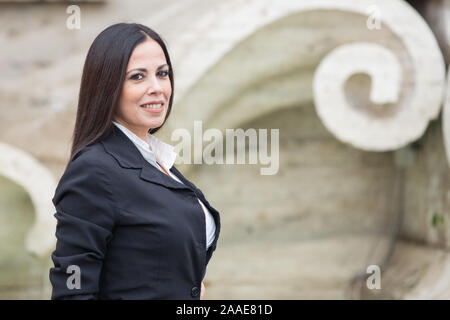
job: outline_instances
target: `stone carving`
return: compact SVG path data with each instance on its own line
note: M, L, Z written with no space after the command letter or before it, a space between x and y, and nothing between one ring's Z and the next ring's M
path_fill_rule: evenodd
M399 132L399 127L408 127L411 123L413 110L405 109L393 119L389 119L373 117L357 109L348 102L344 93L344 87L346 82L351 75L362 72L370 74L372 81L370 100L381 108L389 108L385 104L398 102L401 88L401 66L397 58L393 53L379 45L370 43L357 43L340 46L327 55L316 70L313 86L317 113L325 125L339 140L350 143L362 149L376 150L395 149L405 141L399 141L398 136L406 131L406 137L410 137L407 130ZM416 121L421 119L418 116Z
M56 211L51 201L56 185L53 175L44 167L30 155L23 151L4 143L0 143L0 174L8 178L23 187L28 193L34 206L36 215L34 223L27 235L26 242L25 240L27 250L39 257L43 257L49 254L56 244L55 232L56 224L56 220L50 213Z
M389 28L403 43L405 51L388 53L379 46L372 54L366 44L361 44L361 52L365 51L366 56L358 55L343 61L348 64L334 70L335 79L340 79L332 93L337 95L329 96L331 92L323 92L326 86L321 84L322 77L316 78L314 92L318 109L326 126L337 138L364 150L379 151L395 150L421 137L430 121L438 116L442 102L445 77L445 67L443 57L436 40L431 31L420 15L404 1L396 0L381 0L376 2L383 28ZM272 1L229 1L218 7L218 13L222 18L218 20L212 14L200 19L186 30L179 42L175 43L172 49L174 60L181 62L177 67L177 94L179 100L197 80L239 42L263 26L295 12L314 10L340 10L366 15L371 14L367 10L374 7L373 1L349 0L338 1L328 0L294 1L283 1L274 6ZM383 81L377 78L372 89L371 102L398 102L395 107L396 112L379 117L368 114L358 114L343 97L344 93L342 86L345 80L339 72L343 71L348 77L351 65L359 65L359 69L354 71L376 73L378 77L394 77ZM411 62L411 68L408 72L409 77L405 77L405 66L401 68L398 61L406 55ZM209 118L216 110L206 108L202 110L202 117ZM332 66L330 60L337 55L335 53L325 59L326 66ZM402 99L393 99L405 92L409 93ZM333 114L324 115L324 110L334 109ZM196 119L183 119L174 121L191 122ZM369 66L368 58L372 59L373 68ZM347 48L337 52L350 52ZM324 72L324 65L317 69ZM340 121L348 116L349 121ZM399 84L401 77L404 83ZM387 60L389 65L383 65Z
M443 121L442 125L443 129L444 141L447 158L450 164L450 70L447 77L447 88L445 101L443 109L443 113L442 117Z
M443 51L447 64L450 63L450 0L429 0L427 1L420 2L421 7L418 8L423 15L429 24L435 35Z
M189 91L194 90L199 80L206 74L231 51L235 49L238 44L246 42L247 38L255 33L266 31L264 26L284 20L298 13L313 13L322 10L324 15L328 12L327 17L333 16L340 17L342 12L349 16L353 14L361 19L342 22L344 28L352 26L351 21L363 22L355 28L356 32L346 37L341 37L335 34L329 37L330 41L323 45L312 35L309 45L314 41L325 50L320 55L316 55L317 59L311 59L312 68L306 68L308 74L301 76L311 87L302 84L302 90L298 90L299 77L293 76L278 82L276 88L271 80L254 74L248 76L254 77L265 84L259 91L243 92L242 99L233 104L233 108L224 110L231 117L229 122L223 121L224 117L217 117L217 112L220 107L227 106L232 104L205 103L194 108L185 108L180 116L172 117L171 122L177 121L175 125L167 123L174 128L184 127L188 124L200 119L206 120L219 118L217 123L211 123L217 127L232 127L240 121L246 121L260 117L263 112L269 114L276 109L289 108L295 104L309 107L312 100L312 94L318 92L318 99L330 98L321 90L317 89L326 83L319 80L317 87L312 87L312 74L317 65L317 71L327 71L324 67L325 63L332 63L339 53L343 51L350 55L356 49L361 48L360 55L353 60L340 65L340 72L344 71L349 78L340 73L334 75L343 80L333 88L340 96L342 106L352 112L359 104L351 100L356 93L353 87L348 87L355 78L353 73L368 73L374 86L365 86L372 91L365 95L374 109L372 114L356 114L360 116L366 115L368 119L379 119L385 121L378 124L385 129L388 119L393 119L390 128L394 128L394 121L398 121L398 111L389 118L390 112L394 107L396 111L403 110L409 115L415 116L413 124L420 123L417 127L400 123L398 132L394 132L394 138L385 136L381 138L378 147L372 146L378 139L369 139L360 143L351 139L344 140L357 147L372 150L385 150L387 143L389 148L396 148L395 144L402 145L401 141L394 141L399 137L407 141L413 141L414 137L421 134L419 128L425 130L429 120L435 118L439 112L439 106L442 99L444 72L442 60L432 35L420 16L405 1L395 0L379 0L375 1L357 0L305 0L301 1L293 0L274 1L270 0L241 0L219 1L214 2L193 0L187 0L182 2L169 3L156 10L141 10L156 7L153 2L140 3L140 12L129 10L119 2L111 2L108 6L88 9L90 18L83 21L83 33L69 33L61 32L62 25L48 18L55 15L54 11L42 8L42 20L46 24L35 29L39 30L39 38L32 32L26 32L26 28L21 26L11 30L11 38L2 39L11 42L2 66L12 65L4 74L5 80L2 87L3 100L2 117L5 127L1 140L20 147L45 162L49 160L49 168L54 165L54 159L59 160L61 170L66 154L60 151L68 145L68 139L75 114L74 107L82 65L89 44L98 31L109 23L105 10L129 15L129 20L140 21L154 27L164 35L168 35L169 50L175 63L176 83L176 101L183 101L183 96ZM40 220L31 230L27 238L26 244L28 249L36 254L50 252L49 248L54 247L54 229L52 213L54 209L50 202L54 188L54 184L51 178L34 160L28 162L21 151L7 145L1 145L0 152L0 173L22 185L28 185L26 189L29 193L36 208L36 214ZM354 245L341 251L337 250L335 238L330 237L328 242L314 243L313 251L307 247L302 251L291 251L284 242L278 246L274 245L273 252L269 252L269 257L276 253L282 257L286 257L286 265L293 266L312 257L316 258L318 265L327 267L337 261L342 261L339 257L347 257L352 252L357 259L366 254L365 242L358 238L349 237ZM417 291L406 297L410 298L421 297L436 297L446 290L449 258L436 260L436 264L429 270L427 278L420 284L421 292ZM285 190L281 189L268 200L273 201L273 208L277 210L271 212L272 218L267 213L267 219L262 213L260 221L265 222L278 219L287 212L285 203L280 205L279 199L287 194L288 187L292 186L298 190L303 189L297 184L286 184ZM408 237L420 240L421 231L427 228L426 219L421 219L423 208L415 205L408 212L411 223L410 232L414 237ZM373 37L365 37L369 32L373 34L379 32L378 26L383 30L390 30L396 35L397 43L395 49L373 40ZM269 285L275 289L270 292L271 298L279 296L291 298L299 292L294 291L288 292L285 285L279 286L280 292L276 292L276 284L280 284L279 278L269 279ZM273 94L274 90L278 92L279 96L295 91L299 94L293 97L286 103L274 100L269 101L262 93L267 92ZM244 276L242 280L255 279L254 284L260 280L252 264L257 256L252 255L253 249L242 254L249 257L248 269L253 278ZM237 208L235 217L239 217L238 223L242 224L243 217L253 223L258 220L252 219L259 213L249 206L246 214L242 216L242 208ZM427 192L415 186L428 182L421 176L411 181L411 190L416 191L410 198L415 197L419 198L422 194L427 197ZM247 186L246 200L258 201L262 197L269 198L263 192L259 193L255 192L254 182L250 182ZM342 275L350 275L360 269L353 263L347 267L340 265L334 270L339 270L339 283L344 282ZM381 162L386 166L387 160L384 154L368 155L362 154L365 160L369 159L372 164L379 167ZM294 122L297 113L290 114L295 125L299 124L305 124L304 131L310 135L298 135L306 139L313 137L317 138L320 133L308 131L307 121L299 122ZM225 191L230 193L229 197L221 195L216 199L223 199L224 209L229 212L228 202L241 192L234 193L226 188L221 188ZM279 275L286 278L286 284L295 283L300 269L291 268L292 272L286 276L286 272ZM307 23L299 27L307 31L302 35L320 32L320 24L324 21L320 19L316 26L308 29ZM406 263L400 260L398 272L392 272L396 279L408 274L403 272ZM417 269L416 258L422 256L422 252L412 254L408 252L407 256L412 259L407 261ZM301 273L306 280L315 279L322 272L320 268L308 274ZM46 40L55 40L64 36L64 41L46 41L59 46L57 51L51 46L39 46ZM333 185L327 176L325 181L311 173L310 177L329 187ZM371 219L376 215L365 212L359 216L352 216L351 222L359 221L358 217ZM319 293L315 290L317 282L312 282L308 285L302 284L305 291ZM324 149L331 156L327 158L321 153L322 157L335 160L337 156L333 149ZM327 204L339 212L339 203L328 199ZM446 126L449 101L448 96L442 123ZM229 186L234 184L229 175L224 175L222 181ZM224 298L224 291L219 282L217 298ZM243 114L243 100L247 100L250 112ZM292 174L305 178L302 171L294 167ZM323 199L323 193L321 189L319 193L310 193L314 198ZM236 286L230 286L230 297L237 295ZM214 171L208 171L203 184L206 185ZM333 286L332 290L322 290L321 297L327 296L328 292L338 291ZM448 0L430 0L425 3L448 3ZM40 49L32 52L22 49L32 46ZM293 152L288 154L291 159L300 157L298 153ZM303 256L298 254L297 259L293 259L293 252L306 252ZM364 48L371 48L375 50L363 56ZM36 139L27 143L25 137L30 136L31 133ZM218 86L209 96L217 95L221 90ZM329 260L323 260L323 257L329 257L329 252L337 253ZM311 124L316 128L323 129L318 121ZM373 30L363 21L368 17ZM277 47L286 52L285 42ZM230 266L223 264L225 270L234 272ZM268 183L264 190L271 190L273 184ZM245 60L245 71L256 71L249 68ZM200 91L206 91L211 87L203 87L199 86ZM321 220L313 223L322 229ZM48 275L46 271L43 277L48 285ZM274 51L268 53L261 51L265 54L282 55ZM16 106L12 114L10 108L5 107L11 105ZM39 169L33 170L21 169L34 166ZM304 41L308 36L299 36L299 41ZM364 177L364 171L360 171L355 175ZM429 251L430 247L421 245L424 251ZM15 124L16 119L21 119L21 126ZM371 58L373 63L376 68L366 62ZM327 276L319 281L327 281L332 284ZM235 248L228 247L230 252L235 254ZM344 38L348 41L333 45ZM380 54L375 57L368 56L377 52ZM360 68L354 68L351 64L359 64ZM450 130L446 130L446 137L450 137ZM373 113L384 116L380 117L372 117ZM349 60L350 56L343 55L344 60ZM236 77L241 77L243 73L235 73ZM228 284L230 277L223 277ZM380 77L385 79L386 83L379 81ZM270 126L272 118L265 122ZM282 119L278 123L285 123L287 119ZM286 240L289 236L288 231L283 230L286 234ZM356 224L354 229L359 229L361 225ZM28 20L32 22L40 19L34 18ZM226 78L226 73L221 73L222 78ZM287 68L292 68L292 64L286 64ZM39 199L47 201L37 204ZM262 250L268 251L265 246L261 246ZM254 290L262 291L257 285ZM37 9L29 14L39 13ZM311 50L313 56L318 51ZM40 66L35 71L32 66ZM15 32L19 32L19 36L14 36ZM358 35L358 41L352 36ZM321 157L311 157L308 159L316 159ZM430 260L436 258L430 254ZM221 274L213 272L211 276ZM214 13L209 9L214 6ZM175 107L174 112L181 111ZM210 194L215 190L213 185ZM315 47L303 46L307 49ZM264 104L256 102L264 100ZM303 117L306 113L298 113ZM434 167L436 162L430 161ZM249 182L253 177L249 174ZM60 46L66 46L63 51ZM308 204L301 203L307 208ZM23 55L26 51L30 55ZM312 142L310 146L316 148ZM420 167L417 171L424 171ZM313 211L320 219L320 215ZM338 219L345 219L341 215ZM225 246L221 250L228 250ZM437 283L439 287L432 287ZM247 291L247 298L251 291ZM338 21L335 26L341 25ZM12 74L17 75L11 79ZM233 94L237 91L230 90ZM336 101L332 101L334 107ZM303 155L301 160L305 162ZM325 122L324 117L320 119ZM39 140L39 144L34 143ZM401 248L400 252L405 250ZM318 16L322 15L321 11ZM407 131L408 135L403 132Z

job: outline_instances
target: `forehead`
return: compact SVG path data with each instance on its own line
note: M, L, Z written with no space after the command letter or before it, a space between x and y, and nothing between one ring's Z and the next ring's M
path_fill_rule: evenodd
M133 51L129 59L128 68L141 67L157 67L167 63L165 57L164 53L161 47L154 39L148 38L148 39L136 46Z

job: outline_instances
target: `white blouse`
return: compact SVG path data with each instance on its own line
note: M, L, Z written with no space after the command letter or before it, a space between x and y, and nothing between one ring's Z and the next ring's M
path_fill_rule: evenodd
M173 165L177 156L177 154L173 151L174 147L160 140L153 135L147 133L148 142L146 142L140 138L131 131L117 122L113 121L113 124L117 126L133 143L137 148L145 159L148 162L159 170L163 172L163 171L158 164L158 161L171 177L180 183L184 183L169 170ZM205 213L206 235L206 245L207 249L214 242L216 227L214 219L207 208L200 199L197 198Z

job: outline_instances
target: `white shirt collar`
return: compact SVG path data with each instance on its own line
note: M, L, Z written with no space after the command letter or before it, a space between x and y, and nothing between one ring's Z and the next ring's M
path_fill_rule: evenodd
M113 124L121 130L134 144L143 156L149 163L158 168L156 161L167 171L172 167L176 159L177 154L174 150L173 146L162 141L157 138L149 133L147 133L147 142L140 138L127 128L113 120Z

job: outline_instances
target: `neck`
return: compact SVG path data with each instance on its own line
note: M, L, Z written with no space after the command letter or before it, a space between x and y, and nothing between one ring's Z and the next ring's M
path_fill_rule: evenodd
M129 130L142 140L147 143L148 143L147 135L148 131L149 130L146 130L138 129L132 126L127 123L122 121L119 119L115 120L114 121L123 126Z

